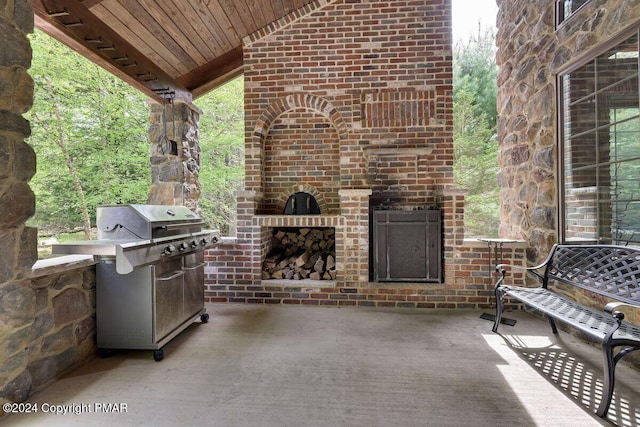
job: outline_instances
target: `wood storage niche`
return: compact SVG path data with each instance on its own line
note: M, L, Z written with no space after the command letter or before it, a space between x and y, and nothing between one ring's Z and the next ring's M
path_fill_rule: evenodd
M269 250L263 262L262 269L262 280L277 279L304 280L336 280L335 243L335 228L329 227L308 227L304 228L282 227L273 229Z

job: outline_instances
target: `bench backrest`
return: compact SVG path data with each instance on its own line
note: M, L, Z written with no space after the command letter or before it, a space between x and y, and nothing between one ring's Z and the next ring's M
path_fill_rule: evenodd
M546 262L547 266L545 275L548 279L555 280L579 287L596 293L638 306L640 306L640 249L636 248L608 245L555 245Z

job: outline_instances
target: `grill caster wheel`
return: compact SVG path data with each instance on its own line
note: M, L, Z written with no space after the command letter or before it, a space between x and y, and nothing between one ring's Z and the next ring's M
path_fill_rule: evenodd
M205 313L200 316L201 323L208 323L210 317L208 313Z
M153 350L153 355L154 361L159 362L164 359L164 351L163 349Z

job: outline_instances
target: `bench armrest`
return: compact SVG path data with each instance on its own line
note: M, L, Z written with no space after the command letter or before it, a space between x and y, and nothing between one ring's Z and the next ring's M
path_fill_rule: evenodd
M521 270L529 270L529 268L510 264L497 264L495 268L497 272L501 272L504 270L510 269Z
M544 275L539 272L538 270L546 267L546 262L537 266L529 267L524 267L515 265L507 264L500 264L496 265L495 269L501 276L503 280L507 269L514 270L518 270L527 272L532 274L542 281L544 284Z
M619 302L611 302L605 305L604 311L612 315L618 322L620 324L621 321L624 320L625 316L623 312L617 309L622 306L635 307L631 305L623 302Z

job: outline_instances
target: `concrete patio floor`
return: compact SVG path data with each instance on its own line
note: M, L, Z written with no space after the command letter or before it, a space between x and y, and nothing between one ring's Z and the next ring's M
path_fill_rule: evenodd
M0 420L0 425L93 426L350 426L596 426L601 425L638 426L640 418L640 371L621 364L613 402L607 419L600 419L593 414L600 399L602 374L599 349L562 332L554 338L546 322L525 312L508 313L507 317L518 319L515 327L501 325L501 335L491 333L491 322L479 318L481 311L353 308L215 304L206 306L212 318L208 324L195 323L165 347L165 360L154 363L150 351L121 351L106 359L95 358L30 398L42 408L63 405L82 413L58 415L50 413L11 415Z

